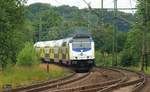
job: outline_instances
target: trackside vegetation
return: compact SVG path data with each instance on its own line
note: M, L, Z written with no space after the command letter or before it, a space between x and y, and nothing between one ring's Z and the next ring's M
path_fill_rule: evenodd
M46 66L40 64L40 62L37 57L33 46L34 40L34 33L35 28L33 26L32 22L27 19L26 16L27 13L25 4L26 0L0 0L0 90L4 86L8 84L14 87L22 85L28 85L35 82L43 80L51 79L60 77L65 76L68 72L65 70L59 67L54 65L50 66L49 72L47 72L45 68ZM58 18L58 20L55 24L54 21L52 17L49 18L50 21L53 20L50 24L51 26L55 26L59 24L60 17L59 19L57 15L56 18ZM51 15L49 14L58 15L53 12L55 11L50 11L50 13L48 12L47 14Z
M104 53L106 54L102 54L100 50L97 50L95 53L95 57L96 57L95 61L97 66L112 66L112 55L110 54L111 55Z
M35 51L35 48L34 48L32 43L27 42L26 41L25 46L19 53L17 57L17 61L16 65L19 66L28 67L35 66L40 64L40 61L39 61Z
M46 66L44 65L36 65L38 66L26 67L11 66L8 68L4 70L6 71L0 72L0 90L2 90L2 88L6 85L10 85L14 88L21 86L31 85L32 84L36 83L40 81L45 81L49 79L52 79L65 76L67 74L65 69L59 67L54 65L50 65L49 68L50 66L49 71L51 72L46 72Z
M1 90L4 86L9 84L10 85L14 88L18 86L23 86L32 84L37 82L38 81L42 81L55 78L61 77L65 76L68 72L66 70L55 65L49 65L49 72L47 72L47 66L44 64L40 64L40 61L37 56L34 48L32 43L28 42L27 41L24 45L24 48L19 52L17 57L17 61L15 65L9 64L5 70L0 72L0 88Z

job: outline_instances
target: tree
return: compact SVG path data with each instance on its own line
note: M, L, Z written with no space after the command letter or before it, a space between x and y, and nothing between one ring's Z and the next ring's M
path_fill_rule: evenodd
M17 46L13 44L17 42L12 41L14 40L12 39L15 33L14 30L18 27L23 24L24 19L23 12L23 4L26 2L23 0L0 0L0 40L1 38L0 43L0 65L2 69L4 69L8 63L11 63L6 61L14 61L13 55L14 56L15 56L14 54L14 50L11 49L13 49Z
M121 64L124 66L135 66L139 65L140 61L141 61L142 51L142 45L143 47L142 43L143 39L142 41L143 38L142 35L142 31L138 28L133 27L135 28L133 29L128 33L127 40L125 44L125 46L122 52L121 60Z
M35 31L36 35L35 39L42 40L51 40L52 37L51 37L49 33L53 33L51 32L57 33L52 29L57 29L57 27L61 27L60 26L62 23L62 18L59 14L53 7L48 4L34 3L36 4L32 4L28 7L26 7L26 11L27 15L26 14L27 19L31 21L32 23L33 29L34 27L34 33ZM57 30L55 31L59 32Z
M141 26L143 35L143 41L142 56L142 62L141 67L142 65L141 69L143 72L145 65L146 67L147 69L148 63L148 53L149 55L148 51L149 53L148 48L149 48L148 45L148 35L150 31L149 32L150 26L149 28L150 16L150 8L149 10L150 6L150 1L148 0L138 0L138 7L137 5L138 9L138 12L137 12L139 20L138 22L138 26Z
M104 30L100 30L100 28L96 28L94 31L94 28L92 32L94 40L96 44L96 48L100 48L102 52L112 53L112 47L113 43L112 42L113 38L112 40L113 36L113 30L112 26L108 25L104 25ZM117 51L118 53L123 50L125 42L126 42L127 34L126 32L122 32L118 31L117 34Z

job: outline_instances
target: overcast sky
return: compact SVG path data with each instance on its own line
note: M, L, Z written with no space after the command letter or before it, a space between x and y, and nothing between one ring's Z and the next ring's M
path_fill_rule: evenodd
M80 8L80 9L83 8L87 8L87 5L81 0L28 0L28 4L27 2L28 5L36 2L48 3L54 6L67 5L72 6L76 6ZM136 0L118 0L118 7L123 8L135 8L136 4ZM101 0L86 0L87 2L91 2L91 6L94 8L98 8L101 7ZM112 8L113 6L113 0L103 0L104 2L104 7L107 8Z

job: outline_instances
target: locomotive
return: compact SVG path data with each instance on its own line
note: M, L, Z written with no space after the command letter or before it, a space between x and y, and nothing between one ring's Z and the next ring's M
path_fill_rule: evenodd
M76 34L75 36L63 39L57 40L48 41L44 41L36 42L34 45L35 48L38 56L44 61L49 62L54 62L64 64L75 67L77 69L82 70L89 69L93 67L95 63L95 49L94 42L91 36L87 35L80 34Z

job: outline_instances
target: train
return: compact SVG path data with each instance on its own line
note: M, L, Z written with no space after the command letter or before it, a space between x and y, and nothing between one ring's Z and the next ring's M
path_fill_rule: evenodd
M52 62L68 65L74 67L76 69L83 70L87 70L92 68L95 64L95 47L94 42L91 36L90 35L76 34L75 36L66 38L64 39L48 41L40 41L35 43L34 46L36 50L36 52L39 58L43 60L41 61Z

